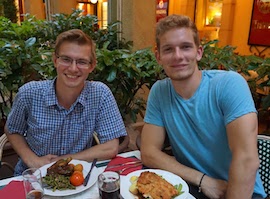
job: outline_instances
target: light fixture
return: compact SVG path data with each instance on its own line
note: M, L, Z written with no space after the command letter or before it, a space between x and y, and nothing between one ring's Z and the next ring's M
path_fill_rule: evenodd
M89 1L93 4L95 4L99 1L97 0L91 0Z
M163 0L160 0L158 6L159 4L159 8L162 9L164 5L164 4Z

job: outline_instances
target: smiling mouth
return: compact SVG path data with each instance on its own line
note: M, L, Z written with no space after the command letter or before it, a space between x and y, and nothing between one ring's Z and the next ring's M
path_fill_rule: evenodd
M183 69L187 67L187 64L175 64L177 65L172 65L172 68L181 69Z
M67 74L65 75L69 78L74 79L78 78L78 76L72 75L67 75Z

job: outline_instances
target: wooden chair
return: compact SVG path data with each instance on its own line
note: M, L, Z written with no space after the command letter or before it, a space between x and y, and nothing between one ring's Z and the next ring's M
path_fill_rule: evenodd
M100 139L99 141L98 135L95 131L93 134L94 141L93 139L93 142L95 142L91 145L95 146L93 145L99 145L100 143Z
M260 163L259 171L261 178L266 194L267 192L268 199L270 196L270 136L260 135L257 136L258 146L258 151L259 155Z
M7 162L3 162L2 159L4 148L7 143L8 143L8 139L6 135L4 133L0 138L0 161L1 165L0 163L0 168L3 166L5 166L11 170L13 174L14 170L13 166L9 163Z

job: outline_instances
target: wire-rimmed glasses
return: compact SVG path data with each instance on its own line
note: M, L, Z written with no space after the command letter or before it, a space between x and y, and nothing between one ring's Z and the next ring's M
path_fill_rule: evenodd
M59 63L64 66L68 67L72 65L73 62L75 61L77 67L80 68L85 69L89 68L89 67L91 63L91 61L84 59L73 59L67 56L57 56L59 55L55 56L59 59Z

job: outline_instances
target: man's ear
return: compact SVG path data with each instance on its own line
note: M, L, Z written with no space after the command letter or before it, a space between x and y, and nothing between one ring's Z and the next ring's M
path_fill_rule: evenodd
M200 61L203 55L203 47L200 45L197 50L197 59L196 57L197 61Z
M155 52L155 56L158 63L161 64L160 55L160 53L156 48Z
M97 64L97 60L93 60L90 65L89 69L89 73L91 73L95 68Z
M52 55L52 61L54 65L55 68L56 66L56 64L57 58L55 54L55 51Z

